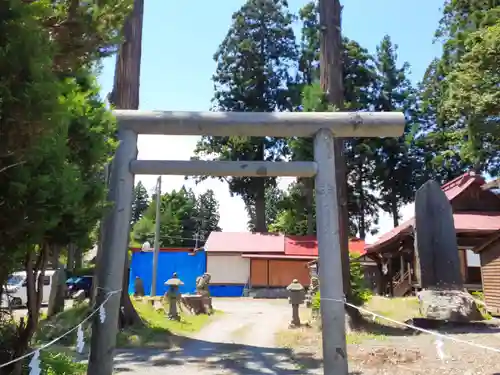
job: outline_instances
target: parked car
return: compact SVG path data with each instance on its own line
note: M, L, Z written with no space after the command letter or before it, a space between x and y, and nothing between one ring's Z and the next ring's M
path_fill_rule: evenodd
M76 276L75 277L71 277L66 281L67 291L67 297L71 298L74 294L80 290L83 290L85 293L85 297L89 299L92 289L93 276Z
M4 293L2 295L1 305L3 308L10 307L23 307L27 305L27 275L25 271L21 271L15 272L9 277ZM46 270L44 274L43 285L43 297L42 304L46 304L48 303L53 283L53 277L56 271L50 270Z

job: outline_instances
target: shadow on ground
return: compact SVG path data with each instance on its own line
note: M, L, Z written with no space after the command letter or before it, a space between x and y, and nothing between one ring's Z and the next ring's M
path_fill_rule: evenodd
M183 348L165 351L152 349L141 349L118 351L115 360L115 371L125 373L130 371L129 366L133 364L143 366L162 367L171 368L172 373L180 371L187 375L186 370L199 368L202 374L209 373L218 374L229 370L231 374L250 375L262 375L269 374L271 369L276 375L290 375L321 374L322 362L311 355L304 353L294 354L288 349L261 347L247 345L226 343L217 343L188 338L184 338L183 343ZM363 375L358 372L354 372L349 375Z

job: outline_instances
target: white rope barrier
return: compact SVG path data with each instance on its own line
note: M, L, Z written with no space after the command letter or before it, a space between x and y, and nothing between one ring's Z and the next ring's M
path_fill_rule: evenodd
M77 350L80 354L83 350L84 345L83 324L89 321L95 314L99 313L100 322L103 323L106 318L106 314L104 306L109 300L113 296L121 293L121 289L119 290L113 291L106 293L106 298L99 306L92 311L78 324L63 334L57 337L51 341L39 347L33 351L25 354L10 361L2 364L0 364L0 369L32 356L29 366L30 368L30 375L38 375L41 373L40 362L40 351L48 348L75 331L77 331Z
M372 316L373 319L378 318L413 330L432 335L438 339L436 343L438 354L440 358L444 357L443 351L443 347L441 339L451 341L457 343L464 344L473 347L478 348L497 353L500 353L500 349L480 344L470 341L457 338L437 332L430 330L422 328L403 322L398 321L393 319L373 312L363 308L347 302L348 301L343 300L324 298L320 298L321 301L332 301L338 303L342 303L348 306L356 309L361 312L366 314Z

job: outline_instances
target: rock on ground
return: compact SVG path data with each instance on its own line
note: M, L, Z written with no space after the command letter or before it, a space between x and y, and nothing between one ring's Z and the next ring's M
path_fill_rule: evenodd
M468 322L482 320L482 315L478 308L474 299L469 293L456 290L424 290L418 293L420 304L420 308L422 316L429 319L444 320L452 322Z
M224 315L216 320L198 334L185 340L182 348L178 350L160 350L138 349L119 352L115 358L115 372L133 375L237 375L262 375L266 374L283 375L303 375L318 373L319 363L315 365L315 372L311 372L291 357L291 351L275 347L275 333L287 327L291 316L291 308L285 301L265 300L257 300L243 298L232 300L214 300L214 308L224 311Z

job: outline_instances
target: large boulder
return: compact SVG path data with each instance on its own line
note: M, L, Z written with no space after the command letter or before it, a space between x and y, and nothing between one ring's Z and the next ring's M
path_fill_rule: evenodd
M438 320L453 322L467 322L483 320L483 317L477 305L475 300L469 293L458 290L424 290L418 293L418 297L420 302L420 312L424 318Z

